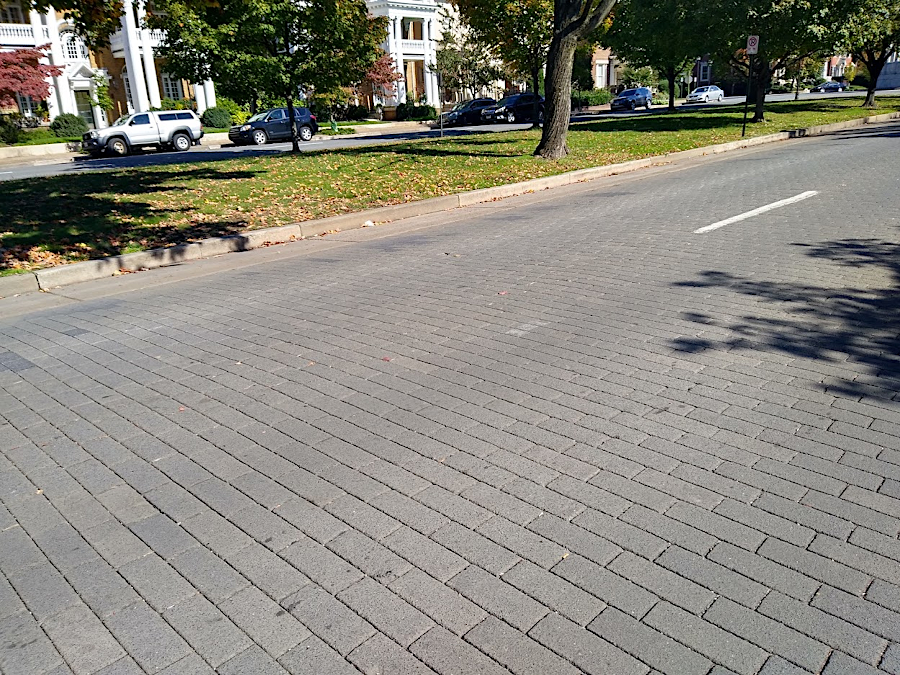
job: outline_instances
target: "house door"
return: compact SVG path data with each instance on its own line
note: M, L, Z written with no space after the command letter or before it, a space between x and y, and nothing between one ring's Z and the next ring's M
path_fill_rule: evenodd
M94 118L92 101L89 93L89 91L74 91L77 113L78 115L83 118L90 128L96 127Z

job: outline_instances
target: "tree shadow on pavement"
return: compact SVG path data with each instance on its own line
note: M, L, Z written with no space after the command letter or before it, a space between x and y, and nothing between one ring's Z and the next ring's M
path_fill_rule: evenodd
M233 234L244 229L245 223L239 221L205 220L195 207L194 180L226 180L257 177L258 172L242 170L219 170L205 167L183 168L179 173L125 171L53 176L46 178L5 182L0 193L0 213L4 214L0 231L0 270L35 267L122 254L134 250L165 246L215 236ZM186 194L179 207L162 207L153 203L153 195L181 190Z
M887 273L891 282L881 287L854 287L840 288L806 285L788 282L761 281L717 271L702 272L700 279L675 283L678 287L722 288L766 302L775 304L784 317L776 319L755 315L745 315L729 322L720 321L713 316L695 313L682 313L682 320L726 329L733 335L727 339L681 338L672 341L671 346L678 351L699 352L708 350L733 349L752 351L773 351L797 357L838 364L845 359L864 367L858 376L835 380L829 377L827 389L851 396L873 395L895 399L900 388L900 244L877 239L845 239L817 244L793 244L805 248L809 257L852 268L877 268Z

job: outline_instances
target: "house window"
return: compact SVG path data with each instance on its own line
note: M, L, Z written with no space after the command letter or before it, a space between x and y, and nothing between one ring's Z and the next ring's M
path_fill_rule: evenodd
M700 82L708 82L710 78L710 67L708 63L700 63Z
M181 79L173 77L167 73L162 73L161 77L163 88L164 97L169 99L178 100L185 98Z
M20 5L19 0L12 0L10 3L4 3L0 10L0 23L8 23L21 24L25 23L24 15Z
M125 90L127 106L130 111L134 109L133 97L131 88L130 83L130 78L127 71L127 68L123 68L121 72L121 76L123 84Z
M38 115L38 102L29 96L24 96L16 94L17 105L21 114L28 117L33 117Z
M89 57L88 50L82 38L71 31L66 31L61 34L61 39L64 51L65 59L69 61L87 61Z

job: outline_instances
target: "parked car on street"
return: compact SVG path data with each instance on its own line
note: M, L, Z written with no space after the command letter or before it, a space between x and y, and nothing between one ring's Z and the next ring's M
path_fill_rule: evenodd
M610 108L612 111L621 110L634 110L638 107L642 106L649 110L652 104L652 93L649 88L643 87L623 90L618 96L611 101Z
M140 112L122 116L110 127L88 131L82 135L82 148L96 158L106 151L115 155L124 156L140 148L152 146L158 149L171 149L177 151L187 151L194 145L198 145L204 134L200 118L192 111L188 110Z
M811 92L822 93L836 93L843 92L846 87L842 83L831 81L820 84L810 90Z
M535 100L537 98L539 102L539 121L543 120L544 98L538 95L528 92L518 94L512 94L501 99L494 105L482 110L482 119L487 122L507 122L512 123L532 120Z
M271 141L291 141L291 132L287 108L275 108L258 113L247 120L244 124L232 126L228 133L229 140L236 144L248 144L263 145ZM294 116L297 134L300 140L309 142L318 130L317 118L307 108L299 106L294 108Z
M706 86L695 88L688 96L686 100L687 103L691 103L715 101L721 102L724 98L725 95L723 90L717 86L713 85Z
M443 126L465 125L480 124L484 122L481 112L487 108L495 106L497 102L492 98L479 98L458 103L448 112L443 115Z

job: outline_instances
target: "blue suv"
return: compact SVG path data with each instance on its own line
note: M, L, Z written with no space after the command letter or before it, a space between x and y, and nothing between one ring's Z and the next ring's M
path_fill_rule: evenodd
M229 140L236 144L248 144L263 145L271 141L291 141L291 133L287 108L276 108L261 112L248 119L246 123L231 127L228 134ZM294 107L294 116L297 134L301 141L310 141L318 129L317 119L306 107Z

